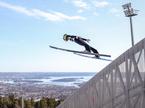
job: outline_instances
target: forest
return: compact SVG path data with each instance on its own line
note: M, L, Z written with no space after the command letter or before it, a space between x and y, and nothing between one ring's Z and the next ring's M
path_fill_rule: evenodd
M57 100L54 98L44 98L44 97L39 100L37 100L37 101L32 98L31 99L27 99L17 98L13 95L8 95L10 96L6 96L4 97L0 96L0 108L56 108L56 106L57 106L64 100Z

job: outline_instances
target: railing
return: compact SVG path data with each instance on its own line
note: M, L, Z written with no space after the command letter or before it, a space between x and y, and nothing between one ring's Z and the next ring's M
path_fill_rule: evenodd
M95 76L76 92L71 96L66 99L62 104L61 104L56 108L145 108L145 39L141 41L133 47L128 50L111 63L105 68L101 71Z

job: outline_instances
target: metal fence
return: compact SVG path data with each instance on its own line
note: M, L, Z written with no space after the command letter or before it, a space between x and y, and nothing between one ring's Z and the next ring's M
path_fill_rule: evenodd
M96 75L82 87L76 92L71 96L67 98L64 102L57 107L58 108L145 108L145 39L141 41L133 47L128 50L111 63L105 68Z

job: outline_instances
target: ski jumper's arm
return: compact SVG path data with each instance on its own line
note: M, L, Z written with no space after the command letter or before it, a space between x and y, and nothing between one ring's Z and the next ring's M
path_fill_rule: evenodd
M76 38L78 36L68 35L67 36L67 37L72 38Z
M90 41L90 39L87 39L80 37L79 38L85 41Z
M69 37L73 39L76 38L81 39L88 42L89 40L90 42L90 39L86 39L78 36L70 35L66 35Z

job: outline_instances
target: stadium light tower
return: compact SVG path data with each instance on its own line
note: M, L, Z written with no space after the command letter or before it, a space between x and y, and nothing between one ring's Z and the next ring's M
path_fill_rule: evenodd
M124 10L125 16L128 17L129 17L130 21L130 26L131 34L131 38L132 46L134 46L134 42L133 29L132 21L132 17L137 15L137 11L139 10L136 10L131 7L131 3L129 3L122 5L122 6Z

